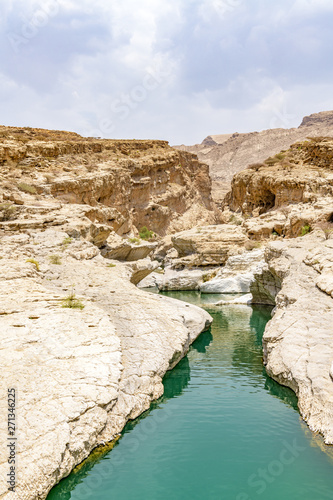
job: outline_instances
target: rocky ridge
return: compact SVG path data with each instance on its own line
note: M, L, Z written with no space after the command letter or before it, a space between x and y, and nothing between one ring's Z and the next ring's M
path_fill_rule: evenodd
M213 195L215 200L220 203L229 189L233 176L250 164L261 162L282 150L287 149L295 142L303 141L309 137L328 136L333 136L333 111L327 111L306 116L298 128L284 129L280 128L248 133L238 133L208 136L201 144L190 146L175 146L180 150L191 152L198 155L199 160L209 164L213 185Z
M228 307L232 304L267 304L275 306L272 319L267 325L263 339L264 360L268 374L278 382L291 388L297 394L300 413L314 432L322 435L326 444L333 444L333 249L333 137L314 137L296 143L262 162L253 164L235 175L232 181L231 190L224 202L224 211L221 218L225 224L204 229L201 233L193 229L184 233L171 235L179 254L171 265L194 262L203 270L210 254L214 255L215 247L214 241L218 242L225 227L229 227L235 237L242 234L244 238L237 248L230 240L225 261L220 260L220 267L211 279L198 285L202 291L229 292L239 286L243 295L235 299L219 301L219 307ZM222 256L224 245L220 242L217 246ZM253 243L253 250L249 252L244 250ZM313 123L310 118L302 126ZM179 280L185 272L180 270Z
M24 128L0 127L0 198L7 207L5 219L15 218L15 228L8 221L1 224L4 229L23 230L38 224L42 227L62 224L68 210L78 212L78 219L105 226L120 235L132 233L136 235L143 226L160 235L189 228L199 223L214 223L215 215L211 197L211 184L207 166L199 161L193 154L174 150L165 141L107 140L81 137L73 133Z

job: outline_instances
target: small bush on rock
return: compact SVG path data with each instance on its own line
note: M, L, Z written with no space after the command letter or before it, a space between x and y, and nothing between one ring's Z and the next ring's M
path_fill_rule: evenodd
M64 251L73 240L73 238L71 237L67 237L62 241L61 245L63 248Z
M242 225L242 220L237 217L234 215L230 218L229 223L229 224L238 225Z
M305 236L307 234L311 232L311 228L310 225L307 224L305 225L301 228L301 236Z
M81 300L76 298L74 290L72 289L67 297L64 298L61 302L63 308L80 309L81 311L85 307Z
M139 232L140 238L144 240L148 240L154 236L154 232L149 230L148 229L146 226L143 226L140 230Z

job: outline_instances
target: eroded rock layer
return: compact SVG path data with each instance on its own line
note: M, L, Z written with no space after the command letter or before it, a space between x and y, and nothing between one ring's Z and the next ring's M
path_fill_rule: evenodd
M15 210L16 219L23 220L22 227L30 220L30 227L34 222L46 226L48 222L42 212L45 198L58 202L59 217L64 217L71 204L86 206L86 216L93 222L106 225L119 234L125 234L144 226L160 235L189 228L198 223L213 223L215 219L211 197L211 183L206 165L198 161L194 154L173 150L166 141L108 140L81 137L73 133L24 128L0 127L0 201L12 203ZM7 212L7 219L15 215ZM34 207L28 208L33 199Z

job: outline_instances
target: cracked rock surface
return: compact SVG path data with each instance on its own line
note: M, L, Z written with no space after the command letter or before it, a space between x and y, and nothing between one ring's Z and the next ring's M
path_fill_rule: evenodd
M275 298L276 306L272 320L267 324L263 339L264 359L268 374L280 383L293 389L297 395L300 413L307 422L311 430L323 434L326 444L333 444L333 382L332 373L333 351L333 304L331 286L333 275L333 238L326 239L322 231L317 231L302 238L286 241L277 241L270 244L266 250L267 267L263 269L262 278L257 274L258 290L273 282L280 281L280 286L276 288L277 294ZM269 273L272 277L271 281L267 279ZM264 300L269 295L264 293Z
M0 253L0 332L1 336L0 363L2 369L1 386L2 395L11 387L17 390L17 423L19 476L15 496L7 491L6 476L8 470L6 443L2 442L0 460L0 498L16 498L22 500L44 499L53 485L65 476L97 446L113 440L123 428L128 419L133 419L149 408L151 401L161 396L163 392L162 378L187 352L190 345L200 333L210 325L211 318L203 309L168 298L143 292L132 284L133 276L149 267L154 268L150 260L124 264L104 259L96 246L86 241L68 239L66 232L49 229L45 232L31 231L25 234L2 237ZM2 396L0 422L3 441L7 439L6 398ZM79 309L62 307L62 302L72 291L85 308Z

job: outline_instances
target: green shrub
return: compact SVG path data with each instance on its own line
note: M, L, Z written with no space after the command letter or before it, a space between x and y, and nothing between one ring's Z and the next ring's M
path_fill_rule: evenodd
M112 268L116 267L116 264L111 263L107 265L107 267Z
M204 274L202 277L202 279L204 283L211 280L215 277L216 277L217 273L217 271L212 271L212 272Z
M55 254L56 255L51 255L49 256L50 262L51 264L60 265L62 264L60 256Z
M154 236L154 232L149 230L148 229L146 226L143 226L140 230L139 232L140 238L144 240L148 240Z
M37 192L37 191L35 187L28 184L24 182L22 182L18 184L18 189L20 189L22 191L32 194L36 194Z
M301 236L305 236L307 234L311 232L311 228L310 225L307 224L305 225L301 228Z
M79 309L81 310L85 307L81 300L76 298L74 290L72 289L67 297L63 298L61 302L63 308Z
M37 271L40 271L40 269L38 261L32 258L30 258L26 260L27 263L31 263L35 265Z

